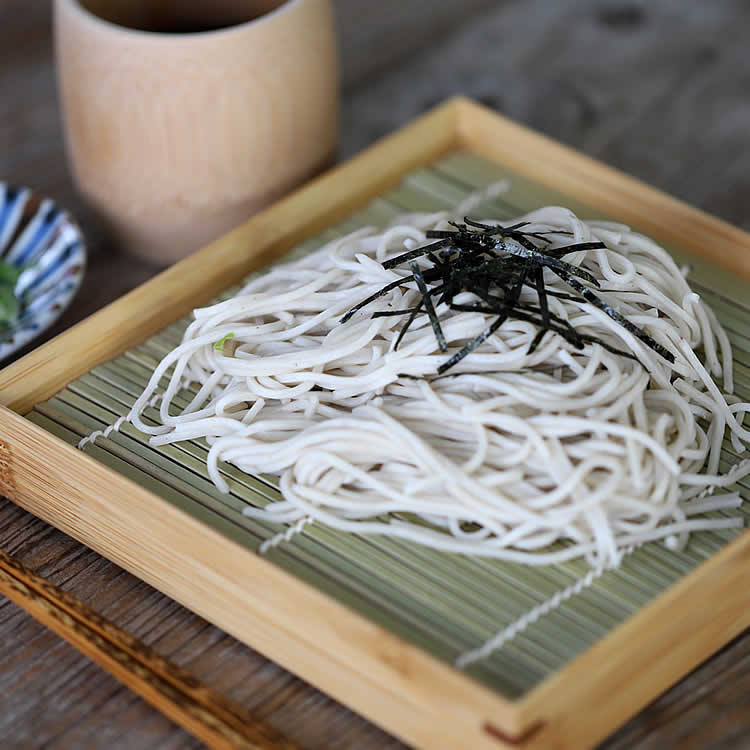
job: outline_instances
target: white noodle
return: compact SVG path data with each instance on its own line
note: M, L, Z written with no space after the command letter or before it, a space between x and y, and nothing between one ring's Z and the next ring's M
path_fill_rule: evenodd
M613 222L584 222L565 208L546 207L519 218L531 223L524 230L551 232L552 247L599 239L607 248L573 253L565 259L582 266L602 282L601 297L676 356L672 365L592 304L549 297L550 310L582 332L637 355L639 363L591 343L579 351L556 334L548 333L534 353L526 351L537 330L532 323L510 320L444 377L427 382L400 376L434 376L438 366L489 325L490 315L437 308L449 350L441 354L426 316L417 317L397 350L395 344L402 317L371 318L373 311L409 308L419 296L411 281L376 300L343 325L339 320L347 310L409 271L383 268L380 262L424 243L427 228L447 229L446 214L412 215L382 232L367 228L331 242L317 252L251 280L234 298L196 311L181 345L163 359L129 416L158 445L204 437L210 446L207 471L219 489L228 490L219 465L226 460L246 472L279 474L283 499L262 509L246 508L247 515L289 524L315 522L347 531L397 536L439 549L535 564L550 563L585 556L596 566L615 565L627 548L660 538L673 548L685 543L689 531L735 527L740 521L720 511L738 507L736 492L705 499L718 487L726 487L750 473L750 461L739 464L726 476L717 475L725 427L735 450L744 450L750 435L742 420L750 407L732 396L731 347L725 332L667 253L649 239ZM151 427L141 417L166 374L170 379L160 406L161 425ZM185 409L174 407L180 383L185 377L203 385ZM571 291L557 276L544 272L548 290ZM536 293L528 289L521 299L536 303Z

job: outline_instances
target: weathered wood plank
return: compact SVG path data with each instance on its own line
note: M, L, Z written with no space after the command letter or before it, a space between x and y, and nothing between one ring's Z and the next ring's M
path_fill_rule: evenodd
M750 104L748 70L746 62L746 30L750 21L750 6L735 0L704 4L667 0L649 3L576 0L563 3L530 0L523 3L501 3L433 39L433 43L351 94L344 102L343 152L349 155L452 93L472 96L516 119L743 227L750 226L747 203L750 162L746 133Z
M0 500L0 547L75 596L83 600L130 633L281 730L282 726L306 748L396 748L402 745L239 642L109 562L5 500ZM6 600L0 603L0 631L3 645L0 654L0 734L5 738L3 747L78 747L95 738L94 747L197 747L201 746L69 646Z
M459 2L435 2L431 0L411 0L399 4L391 2L375 3L365 0L335 0L336 17L340 31L340 47L343 89L346 93L367 87L369 82L382 76L386 70L394 69L420 52L430 48L441 40L451 35L478 14L499 6L509 4L509 0L463 0Z

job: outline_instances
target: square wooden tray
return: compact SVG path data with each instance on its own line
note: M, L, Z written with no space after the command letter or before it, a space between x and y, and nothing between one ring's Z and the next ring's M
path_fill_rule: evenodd
M746 532L551 677L516 700L507 699L348 608L35 425L21 416L93 367L134 346L305 239L320 232L399 182L404 175L456 149L468 150L618 218L659 239L720 266L740 278L750 278L750 237L745 233L596 162L513 123L465 99L454 99L263 212L241 227L162 274L0 372L0 490L23 507L101 553L393 733L418 746L433 748L585 748L593 745L750 624L750 535Z

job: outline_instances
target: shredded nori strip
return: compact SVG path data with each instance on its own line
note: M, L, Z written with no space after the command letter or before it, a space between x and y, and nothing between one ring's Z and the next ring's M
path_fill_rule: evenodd
M438 367L438 375L442 376L477 348L510 318L530 322L539 328L528 348L529 355L537 349L547 332L559 335L579 350L587 343L597 343L609 352L639 361L633 353L618 349L596 337L580 333L566 320L552 313L549 308L548 297L592 304L662 357L673 364L674 355L598 296L588 284L603 292L597 279L584 269L562 259L575 252L607 248L600 241L575 243L556 248L548 248L550 241L544 234L571 234L567 232L527 232L523 230L530 222L521 222L508 226L483 224L465 217L464 223L450 222L455 230L429 230L425 236L436 241L402 254L382 263L383 268L391 269L408 263L411 274L390 283L348 311L341 320L345 323L357 312L394 289L415 282L422 299L416 307L375 312L372 317L404 316L406 320L400 329L394 348L398 347L417 316L423 312L427 315L441 351L447 351L447 344L433 298L455 312L479 312L497 316L484 330ZM544 279L544 269L549 269L573 290L574 294L547 289ZM536 305L520 300L525 285L535 289L538 300ZM472 294L480 301L472 304L457 304L455 298L466 291ZM417 261L432 265L420 266Z
M539 267L534 269L534 277L540 308L542 326L530 344L527 353L532 354L537 348L545 334L550 328L550 315L547 300L543 272L543 268Z
M410 314L405 323L400 330L394 345L394 351L397 350L406 333L418 314L422 309L424 302L422 301Z
M447 344L432 302L431 295L428 290L423 276L415 262L411 262L409 265L422 297L422 301L434 332L441 352L447 351Z
M373 319L384 317L400 316L417 312L421 309L421 305L417 307L395 310L380 311L373 313L372 318Z
M372 302L388 293L388 292L413 280L413 276L412 276L399 279L386 285L377 292L361 302L347 312L341 320L342 324L346 322L358 311Z
M438 368L438 374L442 374L459 362L469 354L488 338L507 320L514 305L518 302L526 276L526 270L521 275L515 287L510 293L506 299L506 303L494 322L475 338L465 345L462 349L441 365Z
M610 317L652 349L670 362L674 363L674 355L661 345L656 342L652 337L640 328L631 322L605 302L598 297L587 287L586 287L577 280L571 277L566 278L553 268L551 270L562 278L569 285L577 291L591 304L601 310Z

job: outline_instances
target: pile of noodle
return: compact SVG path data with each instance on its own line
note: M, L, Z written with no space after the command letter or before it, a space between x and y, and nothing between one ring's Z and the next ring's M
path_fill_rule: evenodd
M394 346L402 317L371 318L374 311L411 308L420 297L414 283L409 281L341 323L345 312L390 282L410 274L407 268L383 269L380 262L425 243L425 230L447 228L446 214L410 215L384 231L367 228L331 242L318 251L253 279L233 298L196 311L180 345L163 359L129 417L157 445L204 437L210 446L207 469L216 485L226 491L220 462L228 462L247 472L279 475L283 499L262 509L246 508L247 515L290 525L303 519L350 532L399 536L434 548L535 564L557 562L582 556L599 565L615 563L626 548L659 538L674 548L685 542L690 531L740 525L730 514L705 513L738 507L739 495L723 490L750 472L747 461L720 475L721 446L726 437L736 455L742 453L750 436L742 421L750 407L733 396L731 344L712 311L691 289L669 254L648 238L612 222L582 221L566 208L545 207L517 219L532 222L524 231L550 232L551 247L599 239L607 249L581 251L565 257L600 280L598 295L675 355L672 365L600 310L582 301L549 297L550 310L583 332L636 355L638 362L589 342L580 350L550 331L531 355L527 350L538 329L530 322L511 320L443 377L434 377L438 366L486 327L493 316L436 307L449 350L441 353L426 314L418 317L396 350ZM143 410L153 399L165 374L169 381L160 405L160 425L144 419ZM186 408L177 408L175 397L186 380L199 385ZM558 276L544 272L548 290L571 291ZM521 299L537 304L536 290L527 287Z

